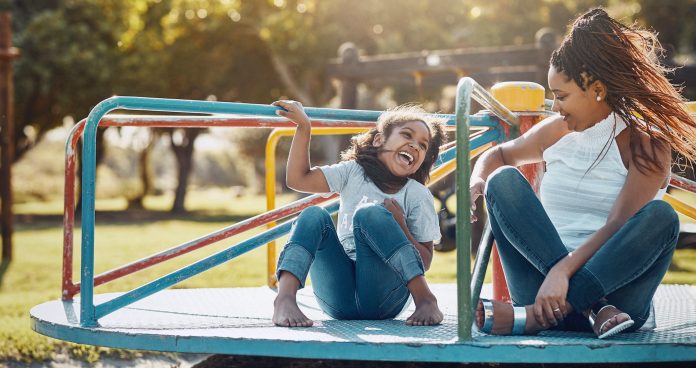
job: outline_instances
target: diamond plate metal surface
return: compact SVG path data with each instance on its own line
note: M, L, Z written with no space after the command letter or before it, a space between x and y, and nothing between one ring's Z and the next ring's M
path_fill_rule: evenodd
M373 321L341 321L331 319L323 314L315 301L310 288L303 289L297 299L301 308L316 324L309 328L284 328L274 326L271 320L275 292L265 287L226 289L175 289L158 293L111 314L99 320L100 328L82 329L77 323L79 312L79 301L69 302L53 301L35 307L31 312L32 318L41 325L57 326L53 337L75 340L71 334L86 332L93 334L106 333L117 338L109 345L119 345L119 336L135 341L139 338L155 337L165 339L200 341L204 346L206 339L235 341L235 344L266 342L347 343L404 346L436 346L442 348L460 345L457 338L456 290L454 285L436 284L431 287L446 318L440 326L405 326L404 320L414 309L413 305L395 320ZM478 347L499 347L508 346L544 348L552 347L583 346L591 349L640 345L661 346L676 345L694 348L696 360L696 286L661 285L655 299L658 326L655 330L621 334L609 340L599 340L589 333L549 331L533 336L488 336L474 330L474 341L464 343ZM113 298L118 294L97 295L97 303ZM485 285L482 295L490 295L490 285ZM148 346L144 343L143 349L159 349Z

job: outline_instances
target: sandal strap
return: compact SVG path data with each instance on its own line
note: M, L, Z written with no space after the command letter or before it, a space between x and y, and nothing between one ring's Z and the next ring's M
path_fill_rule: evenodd
M593 329L596 335L601 336L607 333L609 331L604 331L604 328L610 320L614 317L623 314L625 314L630 318L626 321L623 322L625 323L632 319L628 314L620 310L613 305L609 304L605 304L595 312L593 309L590 313L589 319ZM608 312L603 313L603 311L608 308L612 308L620 313L613 315L607 315ZM604 321L597 327L597 320ZM622 330L628 327L627 326L622 328ZM622 325L623 323L619 324ZM616 328L617 326L613 327Z
M490 333L492 330L494 322L494 311L493 304L490 300L484 299L480 299L484 310L484 321L483 326L479 329L485 333Z
M595 330L595 323L601 311L608 307L612 307L612 305L608 304L606 300L602 299L601 299L590 308L587 316L593 330Z
M526 323L527 315L526 309L524 306L518 307L520 306L514 306L513 309L514 316L514 320L512 329L511 334L514 335L523 335L525 332Z

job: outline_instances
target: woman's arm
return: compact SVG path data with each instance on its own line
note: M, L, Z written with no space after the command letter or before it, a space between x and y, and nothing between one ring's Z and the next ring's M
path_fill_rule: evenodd
M424 265L425 271L429 270L433 256L433 241L425 242L420 242L415 239L407 225L403 211L395 199L385 199L384 204L385 208L390 211L410 242L411 242L419 253L423 261Z
M277 114L287 118L297 124L297 128L292 142L286 168L286 183L288 187L299 192L318 193L330 192L328 183L322 171L318 168L311 168L309 148L311 136L311 123L302 106L299 102L293 101L277 101L272 104L285 110L277 110Z
M569 132L567 125L560 116L552 116L535 125L523 135L513 140L494 147L486 151L478 160L472 171L470 182L470 189L472 210L475 210L475 201L483 193L488 176L499 167L507 165L514 166L542 162L544 150L558 141L561 137Z

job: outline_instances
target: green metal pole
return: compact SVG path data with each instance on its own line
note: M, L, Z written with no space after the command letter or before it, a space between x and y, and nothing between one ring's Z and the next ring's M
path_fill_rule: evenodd
M472 339L471 330L473 318L471 311L472 310L471 289L470 285L471 275L470 244L471 240L470 211L470 199L469 184L470 178L469 119L471 96L475 83L473 79L466 77L460 80L457 87L456 108L456 137L457 147L456 158L457 162L456 173L457 216L456 229L457 267L458 335L460 341L468 341Z
M475 261L474 270L472 274L471 289L471 300L473 301L470 313L474 316L476 308L476 304L480 297L482 286L484 282L486 270L489 262L492 249L492 245L494 240L489 223L487 223L480 243L478 249L478 253Z

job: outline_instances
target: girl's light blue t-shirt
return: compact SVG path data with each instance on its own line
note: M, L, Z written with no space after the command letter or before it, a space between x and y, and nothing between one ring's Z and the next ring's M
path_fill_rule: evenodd
M398 193L388 194L383 192L365 176L363 168L354 160L348 160L336 164L319 167L323 173L327 181L331 192L340 193L340 207L336 227L338 236L347 254L351 259L355 260L355 245L352 224L355 211L363 205L375 203L382 204L385 199L395 199L404 212L407 225L414 238L420 242L439 241L441 237L438 218L434 208L434 199L427 187L412 179L408 179L406 184Z

